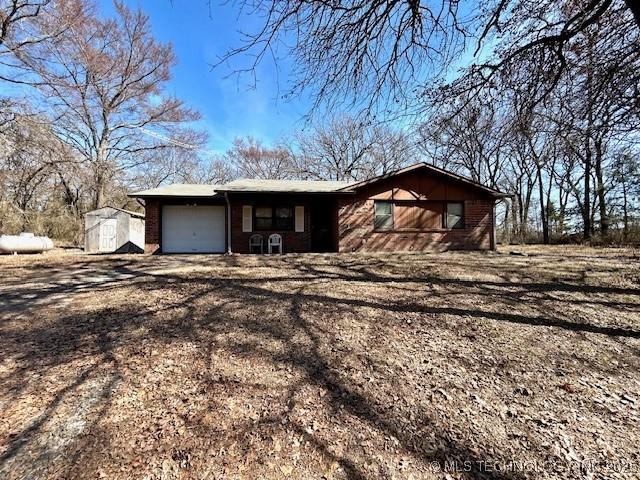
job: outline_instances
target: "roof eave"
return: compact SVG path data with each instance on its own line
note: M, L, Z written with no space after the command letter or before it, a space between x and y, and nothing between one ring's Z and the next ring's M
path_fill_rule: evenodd
M128 197L133 198L193 198L210 199L222 196L217 193L210 195L199 195L177 194L142 194L133 192L135 193L126 194Z
M323 195L327 194L331 195L342 194L353 194L356 192L350 191L343 191L339 190L331 191L293 191L271 190L242 190L230 189L228 190L222 189L217 192L224 193L230 193L253 194L292 194L315 195Z

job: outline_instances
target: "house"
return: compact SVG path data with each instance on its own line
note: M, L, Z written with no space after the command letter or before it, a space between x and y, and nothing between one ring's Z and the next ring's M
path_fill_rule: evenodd
M176 184L138 192L129 195L144 200L146 209L146 253L221 252L250 253L250 237L260 235L266 245L269 235L276 233L281 235L284 252L378 252L460 249L487 250L495 248L494 202L507 195L461 176L424 163L419 163L406 168L361 182L353 183L330 181L236 180L223 185Z
M90 253L142 253L145 245L145 218L144 214L110 206L105 207L85 213L85 252Z

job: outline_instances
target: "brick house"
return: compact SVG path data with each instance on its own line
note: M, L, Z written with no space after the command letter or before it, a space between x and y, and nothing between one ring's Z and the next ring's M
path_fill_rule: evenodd
M222 185L204 185L176 184L133 193L129 196L145 200L146 215L145 251L149 253L211 253L260 251L258 244L262 238L262 251L266 251L269 238L272 234L280 235L284 252L418 251L456 249L488 250L495 248L495 230L494 209L495 201L507 195L463 177L424 163L419 163L403 169L358 183L319 181L238 180Z

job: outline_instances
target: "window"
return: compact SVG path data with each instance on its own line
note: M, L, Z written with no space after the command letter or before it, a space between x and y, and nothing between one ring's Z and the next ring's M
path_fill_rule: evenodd
M256 230L268 230L272 229L272 207L256 207L255 210L255 222L254 222Z
M409 230L420 230L441 229L443 225L443 215L444 205L440 202L427 201L411 202L406 202L397 202L394 209L395 229L400 230L404 229Z
M455 203L447 203L446 208L446 223L445 227L453 229L464 229L464 210L463 203L459 202Z
M275 207L275 230L292 230L293 226L294 216L292 207Z
M379 230L389 230L393 229L394 225L393 210L393 203L384 201L374 201L374 229Z
M256 230L293 230L294 220L293 208L288 206L279 206L275 207L267 206L259 206L254 209L255 213L255 220L254 224Z

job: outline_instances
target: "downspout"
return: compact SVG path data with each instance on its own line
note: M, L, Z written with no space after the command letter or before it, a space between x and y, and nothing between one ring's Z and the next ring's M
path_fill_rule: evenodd
M232 254L231 241L231 205L228 196L228 192L224 193L227 209L227 223L226 227L227 233L227 254Z
M496 231L496 203L494 200L492 208L492 220L491 222L492 226L491 243L490 247L491 251L496 251L497 244Z

